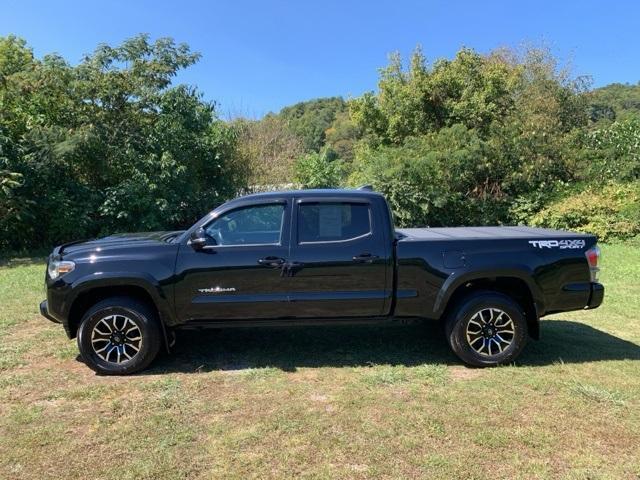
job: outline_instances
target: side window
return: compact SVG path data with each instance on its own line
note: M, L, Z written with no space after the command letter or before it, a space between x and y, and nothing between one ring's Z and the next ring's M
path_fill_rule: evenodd
M298 210L298 243L337 241L342 241L356 238L367 234L371 232L370 208L368 204L350 203L300 203Z
M281 232L283 223L285 204L266 204L240 208L229 212L211 222L205 229L207 235L215 240L218 245L243 245L266 244L278 244L281 240Z

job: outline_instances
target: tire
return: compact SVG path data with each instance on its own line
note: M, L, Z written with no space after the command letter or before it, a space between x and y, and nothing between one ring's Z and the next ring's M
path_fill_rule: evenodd
M159 352L162 339L159 320L153 309L145 303L129 297L111 297L97 303L87 310L82 319L78 330L77 341L82 359L95 372L105 375L126 375L143 370L152 362Z
M518 303L508 296L498 292L486 291L477 291L466 296L455 306L446 319L445 330L448 343L455 354L468 365L476 367L487 367L511 363L516 359L526 345L528 335L526 318L522 308Z

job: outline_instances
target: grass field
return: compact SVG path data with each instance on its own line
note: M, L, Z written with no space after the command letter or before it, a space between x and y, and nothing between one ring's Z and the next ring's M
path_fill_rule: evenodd
M600 309L554 316L543 321L541 342L530 342L516 366L480 370L464 368L449 351L437 327L418 326L244 330L179 334L176 353L159 358L148 372L134 377L99 377L77 360L76 343L67 339L62 329L37 315L37 303L44 297L42 260L11 260L0 269L0 479L125 479L214 478L513 478L640 479L640 248L630 245L604 246L602 280L607 288L605 303Z

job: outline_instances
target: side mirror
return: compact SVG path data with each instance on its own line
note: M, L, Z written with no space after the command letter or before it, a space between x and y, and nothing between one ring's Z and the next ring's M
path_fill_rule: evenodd
M190 238L190 243L191 247L195 250L200 250L204 248L207 244L207 240L205 232L203 228L199 228L191 233Z

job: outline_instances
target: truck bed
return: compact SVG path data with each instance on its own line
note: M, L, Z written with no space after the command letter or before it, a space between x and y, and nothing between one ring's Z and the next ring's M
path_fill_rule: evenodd
M504 226L502 227L458 227L436 228L410 228L396 229L399 240L403 242L420 241L431 240L438 241L450 239L455 240L507 239L539 238L548 239L563 238L590 237L586 234L541 228L535 228L523 226Z

